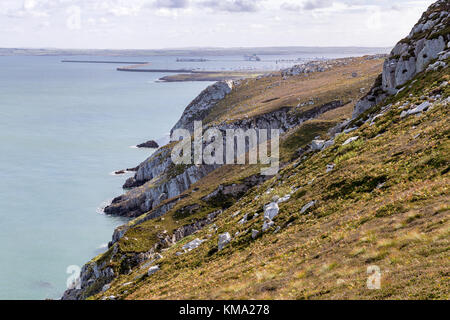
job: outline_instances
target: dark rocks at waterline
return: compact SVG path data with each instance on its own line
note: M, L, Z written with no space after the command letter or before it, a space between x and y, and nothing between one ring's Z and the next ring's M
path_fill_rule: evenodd
M146 142L141 144L137 145L137 148L148 148L157 149L159 146L157 142L153 140L150 140Z
M123 189L130 189L141 186L144 184L145 184L146 181L139 181L134 178L136 177L129 177L125 182L123 186Z
M114 174L117 175L122 175L128 172L135 172L137 171L139 167L138 166L134 168L129 168L115 171Z

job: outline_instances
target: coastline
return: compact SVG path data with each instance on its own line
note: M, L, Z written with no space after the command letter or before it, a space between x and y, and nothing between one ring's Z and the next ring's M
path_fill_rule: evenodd
M142 184L147 182L150 178L153 170L165 172L171 177L175 174L170 172L170 163L165 160L167 157L166 151L167 147L165 144L160 144L160 148L156 150L154 154L145 160L140 164L135 176L127 180L126 184L137 177L149 175L146 181L136 183L132 182L126 185L131 188L128 192L125 190L123 195L118 196L112 201L111 206L105 207L105 214L116 216L124 216L137 219L131 221L138 224L153 218L159 217L166 213L176 202L187 198L183 194L190 185L183 187L177 185L175 193L166 190L172 180L168 181L166 185L149 190L153 203L152 207L146 207L133 199L126 200L127 196L136 194L140 192ZM298 76L303 81L309 81L310 78L319 77L326 77L327 72L335 72L336 76L343 77L349 81L357 83L359 77L352 76L352 72L344 72L339 70L350 70L348 64L353 64L354 67L359 66L358 61L368 61L368 65L379 65L379 56L374 61L367 58L355 58L351 57L342 59L331 59L326 61L322 61L308 70L308 74L297 76L286 76L292 79L294 85ZM233 80L224 82L217 82L201 92L186 108L174 128L178 126L185 121L189 121L190 114L195 116L195 113L201 110L193 111L206 103L210 109L217 103L224 99L234 86ZM290 97L292 93L286 93L282 87L275 85L281 80L283 80L283 71L279 71L278 75L268 74L260 79L250 78L256 83L260 83L261 88L270 88L270 90L282 90L283 94ZM205 172L194 167L192 169L177 173L179 180L192 179L191 183L199 181L214 170L215 168L205 169ZM89 279L92 275L90 271L92 267L101 269L106 267L105 271L112 276L113 270L108 267L102 265L94 266L101 257L96 257L87 263L83 268L82 279ZM108 252L117 250L117 242L130 227L129 223L116 228L114 232L110 243ZM142 206L144 211L135 213L127 210L136 210L131 208L124 208L125 211L112 211L111 208L121 204L122 201L126 201L133 205ZM283 99L277 99L269 100L265 97L257 95L266 108L271 104L275 109L277 105L284 106ZM342 106L341 102L335 104L322 106L318 105L319 114L323 111ZM263 122L264 121L273 117L272 113L268 112L259 116ZM68 299L79 296L77 292L66 292L64 298ZM99 278L100 283L106 284L112 281L114 277L107 276L106 278ZM282 108L282 114L279 115L283 121L292 121L285 118L285 114L286 110ZM290 124L272 123L268 122L269 128L275 125L290 126ZM316 117L315 113L308 112L308 117ZM293 68L284 72L294 72L298 69ZM364 81L370 82L369 78L364 77ZM267 85L266 81L270 81L273 85ZM240 86L241 81L237 81L236 85ZM208 100L214 97L218 100ZM162 156L164 160L157 160ZM328 66L328 68L322 67L320 66ZM359 89L357 91L360 96ZM146 212L151 214L143 214ZM161 196L165 194L164 198Z

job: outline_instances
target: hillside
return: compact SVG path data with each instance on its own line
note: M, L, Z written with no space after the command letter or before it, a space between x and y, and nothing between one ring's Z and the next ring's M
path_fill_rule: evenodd
M260 127L282 129L280 157L282 168L275 177L262 177L258 165L175 166L169 161L172 144L162 147L151 157L139 165L136 175L126 183L129 191L114 200L107 213L135 217L133 221L115 231L109 250L84 266L81 277L81 289L67 290L64 299L435 299L449 299L449 172L450 167L449 118L449 58L448 1L439 1L430 7L408 37L400 42L386 60L379 56L342 59L296 67L278 73L240 81L218 83L208 88L189 105L174 128L190 127L195 119L222 129ZM368 266L376 266L381 272L381 290L369 290L366 285ZM406 73L402 60L410 63ZM402 76L390 76L398 69Z

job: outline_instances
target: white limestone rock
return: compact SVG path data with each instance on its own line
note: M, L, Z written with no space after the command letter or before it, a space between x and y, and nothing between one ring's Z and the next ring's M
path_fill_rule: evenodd
M160 270L160 269L159 265L155 265L157 266L153 266L148 269L147 275L150 276L154 274L155 273Z
M278 204L281 203L288 201L291 197L291 196L292 195L288 194L283 197L279 199L278 200L277 202Z
M314 201L311 201L302 207L301 212L300 210L300 214L302 214L309 210L311 208L315 206L316 205L316 201L312 200Z
M274 217L278 215L279 211L279 207L277 203L275 202L271 202L271 203L264 207L264 219L271 220L273 220Z
M201 240L197 238L197 239L191 241L183 246L182 249L186 251L190 251L197 248L198 247L204 242L207 240Z
M359 136L354 136L356 137L352 137L346 140L342 145L343 146L344 146L353 142L359 139Z
M321 150L325 143L325 141L323 140L313 140L310 145L312 150L315 151Z
M231 243L231 237L229 233L227 232L219 235L218 244L218 249L219 251L223 249L230 241Z
M335 166L335 164L328 164L326 168L326 173L328 173L334 170Z
M402 111L401 115L399 116L402 118L410 115L417 114L421 113L426 110L431 106L431 103L427 101L425 101L418 106L412 109L406 111Z

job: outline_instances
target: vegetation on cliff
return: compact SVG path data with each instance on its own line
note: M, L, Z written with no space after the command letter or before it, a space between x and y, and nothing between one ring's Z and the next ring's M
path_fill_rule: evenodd
M84 267L81 290L67 292L66 298L121 299L449 299L449 194L450 146L449 117L450 99L449 46L448 42L443 51L401 79L401 84L394 89L384 85L391 73L389 60L398 63L394 50L386 62L380 56L332 60L325 65L314 64L314 73L300 66L290 70L235 82L218 99L206 89L185 111L185 118L194 119L200 111L203 123L224 128L228 126L246 128L256 125L279 126L282 130L280 150L281 169L275 177L261 177L259 165L225 165L212 168L170 196L161 197L147 210L133 211L151 191L197 167L168 165L160 170L170 147L166 146L139 167L136 178L145 170L151 179L118 199L119 205L123 198L134 206L122 208L126 213L132 211L137 218L116 230L108 252L94 259ZM447 21L446 1L437 1L413 29L434 28L442 32L441 21ZM381 282L380 290L368 290L368 266L380 270ZM414 45L421 53L428 38L414 38ZM427 24L427 16L435 22ZM439 42L450 35L444 34Z

